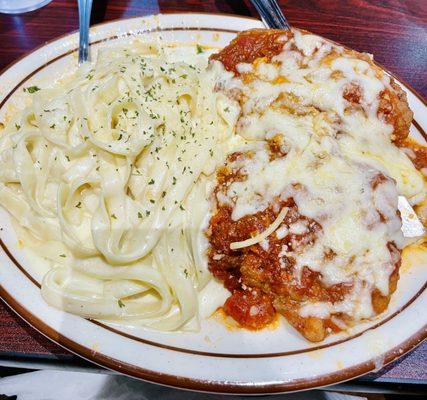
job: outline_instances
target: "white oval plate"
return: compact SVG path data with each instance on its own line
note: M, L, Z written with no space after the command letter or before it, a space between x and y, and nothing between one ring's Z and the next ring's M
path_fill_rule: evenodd
M412 259L411 266L402 268L397 292L393 295L389 310L374 321L360 326L351 333L332 336L320 344L310 344L283 321L277 329L252 332L241 330L229 330L212 318L203 322L200 333L165 333L111 326L65 313L50 307L41 298L39 289L40 275L26 253L21 249L7 213L0 209L1 232L0 267L0 295L18 314L39 331L63 347L99 365L136 377L163 384L196 390L232 393L270 393L301 390L335 383L353 378L379 368L415 347L427 336L427 290L427 262L420 257ZM147 41L162 39L167 42L188 42L221 47L228 43L238 31L263 26L259 20L223 15L201 14L168 14L142 18L135 18L98 25L91 30L92 51L110 41L129 40L129 35L136 35ZM29 54L8 68L0 77L0 120L19 102L23 87L36 84L43 86L76 66L77 34L73 33L51 42ZM427 107L416 93L401 83L407 92L410 105L415 114L415 121L410 133L421 141L427 125Z

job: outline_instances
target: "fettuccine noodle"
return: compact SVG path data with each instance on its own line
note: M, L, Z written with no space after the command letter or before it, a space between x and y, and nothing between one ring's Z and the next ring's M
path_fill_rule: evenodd
M206 56L194 54L189 62L170 62L160 48L151 45L100 50L96 64L81 69L63 82L41 90L31 90L32 104L13 117L2 132L0 144L0 202L13 216L31 238L32 248L50 262L51 268L43 279L41 294L49 304L69 312L91 318L136 321L140 324L164 330L181 329L198 318L198 298L211 279L205 257L207 242L203 232L207 225L209 210L208 198L215 167L222 158L220 147L231 135L235 122L231 109L238 106L214 91L216 73L214 68L207 70Z

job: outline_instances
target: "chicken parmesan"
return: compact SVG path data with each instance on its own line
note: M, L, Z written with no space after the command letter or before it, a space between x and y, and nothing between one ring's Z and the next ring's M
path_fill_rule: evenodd
M425 197L424 177L420 171L426 167L423 146L411 145L407 138L412 118L403 90L374 63L369 55L354 52L304 31L253 30L242 33L220 52L211 57L212 63L219 63L226 73L215 89L239 104L240 109L235 132L242 140L217 170L213 199L214 209L206 234L209 240L209 269L231 292L222 309L242 326L251 329L260 329L269 324L277 311L308 340L318 343L331 333L341 331L363 320L372 318L385 310L397 285L404 241L398 207L398 195L404 195L413 205Z

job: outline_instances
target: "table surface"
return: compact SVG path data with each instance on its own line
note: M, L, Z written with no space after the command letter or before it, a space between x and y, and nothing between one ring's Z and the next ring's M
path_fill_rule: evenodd
M427 97L427 0L339 1L278 0L291 25L308 30L344 44L359 51L373 53L377 61L420 93L423 97ZM53 0L49 5L37 11L19 16L0 15L0 70L19 57L38 46L61 35L76 30L78 26L77 0ZM139 16L162 12L213 12L228 13L246 16L257 16L254 10L247 0L164 0L160 3L156 0L94 0L91 23L95 23L134 16ZM0 358L18 359L39 358L47 360L54 359L72 363L76 361L75 357L39 334L17 317L0 302ZM427 342L397 362L369 377L392 381L427 383Z

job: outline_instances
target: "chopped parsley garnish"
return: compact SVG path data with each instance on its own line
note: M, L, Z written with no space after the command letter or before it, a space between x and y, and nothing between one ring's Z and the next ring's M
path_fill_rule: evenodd
M142 215L141 212L138 212L138 218L142 219Z
M121 300L120 298L118 301L118 306L121 308L125 307L125 305Z
M31 87L23 88L24 92L28 92L28 93L32 94L40 90L41 89L37 86L29 86Z
M77 208L81 208L81 202L79 201L76 205L75 207Z
M204 51L202 46L198 44L196 46L197 54L203 53Z

